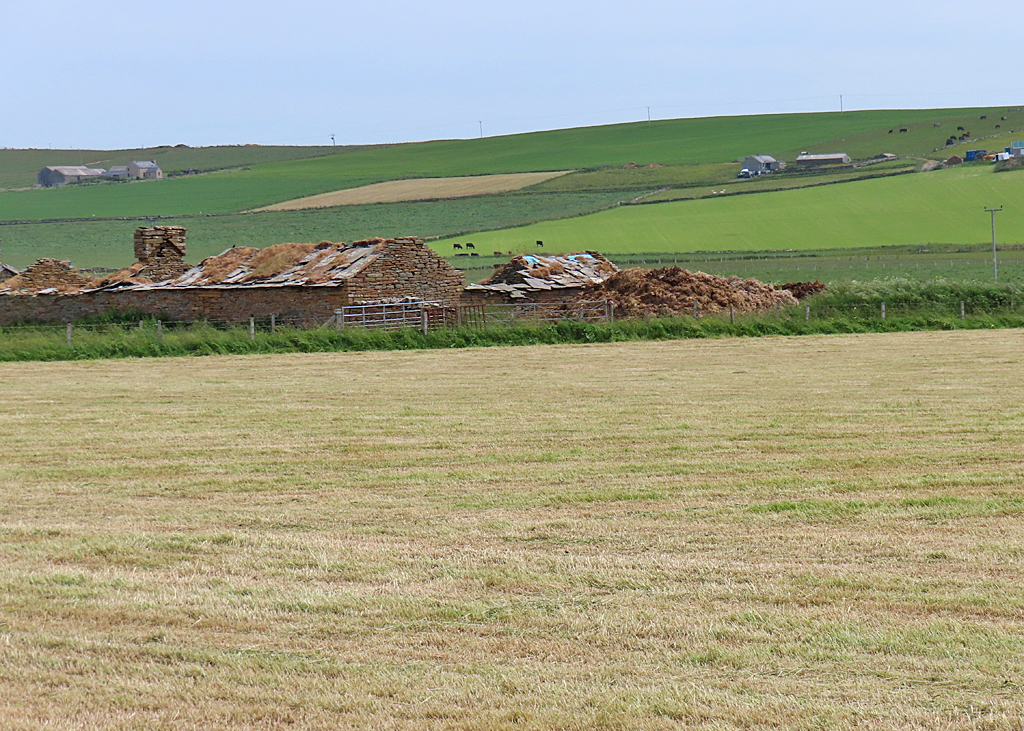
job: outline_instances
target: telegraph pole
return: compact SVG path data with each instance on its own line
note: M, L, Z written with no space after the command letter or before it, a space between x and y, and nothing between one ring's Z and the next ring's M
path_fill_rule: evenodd
M990 213L991 218L992 238L993 266L994 282L998 282L998 270L996 248L996 241L994 219L996 213L1002 211L1002 205L998 208L986 208L985 211Z

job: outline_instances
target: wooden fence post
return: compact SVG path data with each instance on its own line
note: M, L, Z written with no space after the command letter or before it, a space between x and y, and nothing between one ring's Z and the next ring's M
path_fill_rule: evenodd
M429 323L428 312L426 308L421 309L422 317L422 332L425 336L428 332L428 325Z
M777 316L781 316L781 301L777 300L776 303Z
M965 319L965 305L964 301L960 301L960 316L962 320Z
M138 328L140 332L143 331L144 327L144 321L142 320L140 320L138 324Z
M645 323L649 323L651 318L650 317L650 307L645 305L644 310L644 319Z
M250 341L253 342L255 339L255 332L254 317L250 317L249 326Z
M883 301L881 304L881 319L885 320L886 316L886 309L885 304Z
M158 342L162 344L162 321L157 320L157 334Z
M67 345L69 348L72 347L72 323L68 322L66 326L66 331Z
M696 300L693 303L693 315L694 319L698 319L698 304Z
M271 316L271 333L275 333L276 331L276 314L272 313Z
M730 303L730 322L733 323L735 322L735 316L734 305Z
M609 299L605 303L605 307L606 321L610 323L614 322L614 305L613 301Z
M342 328L344 324L344 313L342 309L336 309L335 313L336 333L340 333Z
M805 323L809 322L809 317L810 307L808 303L806 306L805 304Z

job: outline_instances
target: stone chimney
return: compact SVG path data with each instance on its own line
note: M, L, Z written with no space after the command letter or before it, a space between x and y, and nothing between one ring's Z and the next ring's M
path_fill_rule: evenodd
M147 278L155 282L164 281L179 276L190 268L184 261L186 250L186 228L178 226L157 226L150 228L138 228L134 234L134 250L137 261L145 266L136 275Z

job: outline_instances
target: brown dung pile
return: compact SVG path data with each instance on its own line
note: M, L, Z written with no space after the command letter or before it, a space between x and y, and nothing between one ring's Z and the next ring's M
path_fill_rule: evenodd
M790 291L798 300L802 300L810 296L826 290L828 288L818 280L813 282L797 282L784 284L781 288Z
M616 273L600 284L586 288L581 295L582 299L594 300L609 299L616 304L616 313L628 317L643 316L645 308L650 308L651 315L668 316L692 313L695 301L699 312L712 313L728 311L731 304L737 314L769 309L779 302L785 305L796 304L797 300L789 291L780 290L754 279L742 279L738 277L724 277L688 270L675 266L654 270L631 268Z

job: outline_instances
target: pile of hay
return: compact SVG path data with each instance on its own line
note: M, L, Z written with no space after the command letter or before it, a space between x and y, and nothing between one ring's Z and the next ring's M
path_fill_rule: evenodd
M616 307L616 313L626 317L643 316L645 308L650 308L651 315L666 316L692 313L695 302L699 313L715 313L729 310L730 304L737 314L767 310L779 303L786 305L797 304L797 299L788 291L779 289L754 279L742 279L738 277L724 277L688 270L675 266L654 270L635 268L627 269L614 274L600 284L587 287L579 296L585 300L612 300Z
M781 289L787 290L800 301L810 296L827 290L827 287L818 280L813 282L796 282L784 284Z

